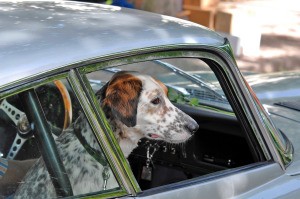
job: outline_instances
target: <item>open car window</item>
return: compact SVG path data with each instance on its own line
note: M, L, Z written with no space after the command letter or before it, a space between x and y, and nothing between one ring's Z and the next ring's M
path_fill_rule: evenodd
M224 91L221 86L223 82L220 82L210 66L200 59L194 58L173 58L171 59L163 59L112 66L105 68L93 70L89 67L90 72L86 74L87 79L95 93L108 84L112 76L121 71L136 71L140 73L149 75L154 78L159 80L167 86L168 92L168 99L178 108L194 119L199 125L199 129L189 140L184 143L176 144L169 143L163 139L152 139L144 138L139 141L138 147L135 148L128 158L132 170L142 190L150 189L161 186L196 178L200 179L208 175L212 175L216 172L221 172L236 168L257 162L262 161L258 156L243 126L237 117ZM147 118L147 112L141 116Z
M76 96L66 78L50 82L37 86L29 90L0 100L0 156L8 161L8 168L6 174L0 180L0 196L6 197L11 196L18 198L26 198L34 195L35 198L75 196L81 196L107 193L121 189L104 154ZM97 180L89 180L92 178Z

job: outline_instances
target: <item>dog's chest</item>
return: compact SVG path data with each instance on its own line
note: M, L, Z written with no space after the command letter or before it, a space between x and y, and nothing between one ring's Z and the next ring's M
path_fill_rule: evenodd
M104 186L104 182L103 175L104 166L96 160L96 158L92 157L93 154L88 153L86 149L82 145L75 135L71 133L67 135L66 140L59 144L59 149L61 154L67 154L62 157L65 167L67 174L68 172L69 177L73 190L74 195L85 193L97 192L103 190ZM87 143L93 143L91 145L96 152L98 156L103 156L102 152L91 134L84 137L87 139ZM109 170L109 178L107 181L106 189L114 188L118 185L110 169ZM91 133L91 129L87 128L86 133Z
M85 149L76 137L72 134L68 134L66 138L65 138L67 142L58 145L59 147L60 154L62 154L62 160L64 163L66 171L68 174L73 190L74 195L81 193L87 193L91 191L101 190L103 181L102 178L102 174L103 166L94 159Z

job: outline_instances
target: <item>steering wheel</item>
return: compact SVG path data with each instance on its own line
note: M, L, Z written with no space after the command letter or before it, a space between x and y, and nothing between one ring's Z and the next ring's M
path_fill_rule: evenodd
M5 99L0 103L0 109L4 111L5 113L14 124L17 130L16 137L15 137L11 147L10 148L6 158L9 159L14 159L22 147L25 142L30 138L32 137L33 133L32 134L32 129L25 113L20 110L11 104ZM60 95L63 102L64 112L64 120L62 129L63 128L64 129L68 128L72 121L72 104L70 96L68 91L64 84L59 80L55 80L54 83ZM44 99L42 104L47 102L45 102L45 100L49 102L48 106L51 106L50 97L45 99Z

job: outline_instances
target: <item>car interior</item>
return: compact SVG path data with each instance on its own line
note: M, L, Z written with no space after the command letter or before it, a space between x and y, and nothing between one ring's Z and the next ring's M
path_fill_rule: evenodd
M179 58L175 59L156 60L140 63L133 63L96 70L86 75L90 83L91 88L96 92L106 83L115 72L122 70L139 71L151 75L166 84L169 90L169 98L174 105L197 121L200 127L193 137L185 143L179 144L172 144L161 141L143 139L139 141L139 145L128 158L130 166L141 189L146 190L153 188L207 175L213 173L243 166L263 160L258 152L232 108L225 95L220 82L214 73L203 60L192 58ZM24 103L24 95L20 93L0 100L0 157L18 160L38 159L42 154L37 138L31 128L27 119L20 123L20 118L23 112L28 118L33 113L28 113L29 103ZM66 109L63 96L58 86L53 81L45 84L36 86L34 89L46 119L50 127L54 139L58 136L77 118L81 111L80 104L66 79L60 79L61 83L65 85L71 101L72 117L66 116ZM9 192L0 194L8 196L13 192ZM26 130L22 130L22 124Z

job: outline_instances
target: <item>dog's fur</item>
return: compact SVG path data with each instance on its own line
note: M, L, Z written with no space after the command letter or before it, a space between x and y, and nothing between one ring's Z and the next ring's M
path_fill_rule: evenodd
M189 139L192 133L198 129L198 125L194 120L174 106L167 98L167 88L163 83L148 76L133 72L120 72L115 74L112 78L101 90L96 93L97 98L112 128L126 158L137 145L138 141L142 138L161 140L172 143L180 143ZM103 166L88 153L76 136L75 132L80 133L86 141L99 155L103 155L88 123L83 113L70 128L61 134L56 141L60 156L63 162L71 183L74 195L101 191L103 188L103 178L102 176ZM24 181L19 187L15 195L18 198L50 198L57 197L49 175L41 157L30 171L26 174ZM118 187L118 184L110 170L110 177L107 183L107 189Z

